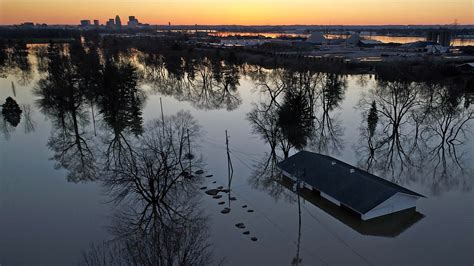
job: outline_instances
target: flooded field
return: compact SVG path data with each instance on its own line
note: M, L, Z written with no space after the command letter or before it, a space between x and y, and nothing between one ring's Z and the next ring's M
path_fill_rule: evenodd
M132 48L125 51L78 46L57 46L14 47L3 51L0 69L0 103L4 104L9 96L17 103L21 113L12 111L0 116L0 265L100 264L121 265L139 264L232 265L472 265L474 242L474 194L472 190L474 171L474 118L473 95L466 92L465 83L455 80L413 81L370 74L363 75L270 69L227 61L146 53ZM425 196L417 205L417 212L407 213L363 223L306 190L296 193L293 185L281 177L275 163L302 149L329 155L406 187Z

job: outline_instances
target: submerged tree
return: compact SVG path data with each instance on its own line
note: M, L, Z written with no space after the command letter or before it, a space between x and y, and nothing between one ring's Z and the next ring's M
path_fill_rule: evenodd
M196 188L199 178L192 175L186 164L189 160L185 155L189 153L188 148L195 145L200 133L200 127L190 113L182 111L173 116L166 117L164 121L160 120L151 121L147 126L145 132L132 143L132 152L122 156L121 164L112 166L104 171L104 185L107 191L123 209L114 215L114 222L111 229L115 238L102 245L92 247L84 256L83 263L87 265L127 265L131 264L148 265L203 265L211 262L210 246L207 240L208 236L205 218L197 208ZM193 165L198 166L199 160L193 159Z
M462 90L457 83L448 81L444 83L434 82L380 81L378 87L370 92L367 98L361 100L360 106L366 110L362 113L367 119L367 124L361 127L361 140L358 152L365 155L361 158L361 165L368 170L382 173L391 173L392 180L399 183L416 181L429 184L434 194L457 186L469 190L472 186L472 179L468 178L472 171L465 167L465 162L461 146L468 138L470 123L474 118L472 108L466 106Z
M310 103L301 90L294 90L290 89L286 91L284 101L279 110L277 124L281 129L283 135L294 148L299 149L303 149L307 144L307 140L311 133L312 132L313 118L311 111ZM289 156L285 153L285 158Z
M85 128L89 122L84 110L85 96L79 82L80 78L70 56L62 45L50 45L48 48L48 75L39 81L34 93L39 97L38 104L43 112L49 116L53 123L53 132L48 142L48 146L54 151L54 158L58 163L57 168L61 167L68 170L68 180L75 182L95 179L95 162L93 152L88 143L88 139Z
M129 63L123 63L107 60L104 67L102 80L97 95L98 108L103 120L104 125L108 134L104 136L107 147L108 159L107 165L121 163L122 153L130 153L129 137L134 136L140 136L143 132L143 124L142 111L145 98L144 93L138 88L138 77L136 68Z
M15 127L20 123L22 111L18 104L13 98L9 97L8 97L3 105L2 110L2 114L5 120L9 123L14 127Z
M310 144L311 149L325 154L338 153L342 150L344 144L342 138L344 130L340 123L341 123L336 114L333 113L340 104L344 97L345 90L347 86L345 78L342 76L330 73L326 73L323 77L318 91L317 98L314 103L315 105L315 126Z
M237 88L239 84L240 75L238 67L232 64L228 64L216 59L205 58L200 59L189 57L185 58L174 55L164 55L143 54L142 56L145 63L145 80L152 85L155 92L175 97L178 101L188 101L195 107L199 109L210 110L225 108L230 111L238 107L242 101L239 95Z

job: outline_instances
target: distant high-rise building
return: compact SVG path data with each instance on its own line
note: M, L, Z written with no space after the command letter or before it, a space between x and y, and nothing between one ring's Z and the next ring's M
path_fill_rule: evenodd
M80 25L84 27L89 26L91 25L91 21L89 20L81 20L80 23Z
M94 26L98 27L99 26L100 26L99 20L95 19L97 20L94 20Z
M27 28L31 27L35 27L35 24L32 22L23 22L25 23L21 23L20 26L23 27L27 27Z
M106 22L106 26L109 27L114 27L115 25L114 19L110 19Z
M121 27L122 25L120 17L117 15L116 14L115 20L115 24L117 27Z
M127 25L130 26L135 26L139 25L139 23L138 18L137 20L135 16L129 16L129 20Z

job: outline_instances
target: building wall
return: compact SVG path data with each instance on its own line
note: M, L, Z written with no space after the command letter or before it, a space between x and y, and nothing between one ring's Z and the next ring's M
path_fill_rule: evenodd
M361 220L366 220L381 216L400 211L416 207L416 202L419 197L402 193L397 193L391 197L374 208L365 214L361 215ZM311 190L315 190L319 192L320 196L335 204L339 206L343 206L340 202L334 198L323 192L315 189L305 182L302 182L306 188ZM281 172L287 177L296 182L297 178L285 171ZM344 206L345 207L352 210L350 207Z
M340 206L340 202L332 197L328 195L323 192L320 192L320 195L331 202L339 206Z
M366 220L384 215L392 213L411 208L416 207L416 201L418 197L401 193L397 193L391 197L374 208L362 216L362 220Z

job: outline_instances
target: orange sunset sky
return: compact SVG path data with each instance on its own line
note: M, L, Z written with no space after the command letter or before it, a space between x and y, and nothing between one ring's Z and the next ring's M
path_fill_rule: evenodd
M27 21L52 24L78 24L80 19L99 19L101 23L117 14L126 22L129 15L135 15L142 23L159 24L205 24L276 25L303 24L324 24L328 25L341 24L351 25L386 24L452 24L456 18L459 24L474 24L474 0L219 0L136 0L24 0L0 0L0 24L15 24Z

